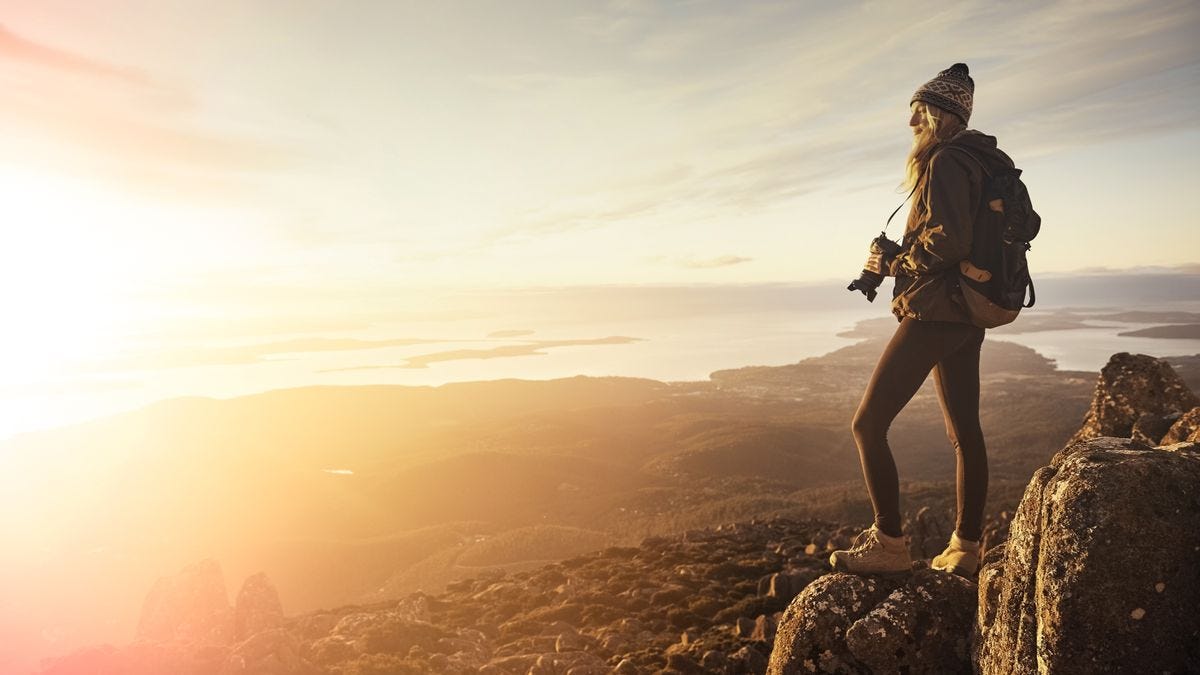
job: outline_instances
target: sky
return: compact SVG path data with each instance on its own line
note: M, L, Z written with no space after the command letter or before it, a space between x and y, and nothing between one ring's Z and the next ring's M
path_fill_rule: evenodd
M429 289L661 284L738 284L806 282L856 276L868 242L903 196L897 188L908 143L908 102L916 87L956 61L968 63L977 86L971 126L994 135L1022 169L1045 226L1030 257L1035 272L1200 266L1197 210L1184 199L1200 175L1200 5L1194 2L645 2L487 1L463 2L25 1L0 0L0 194L5 210L0 289L9 332L0 344L10 374L66 354L117 349L131 333L202 315L284 322L307 308L309 324L428 305Z

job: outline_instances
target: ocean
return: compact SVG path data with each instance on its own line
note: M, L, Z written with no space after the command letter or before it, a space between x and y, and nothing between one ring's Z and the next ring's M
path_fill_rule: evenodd
M177 334L168 342L140 341L140 350L86 368L73 379L8 386L0 392L0 440L24 432L55 427L138 408L162 399L189 396L228 398L283 388L319 385L438 385L450 382L514 378L539 380L583 375L644 377L665 381L706 380L712 371L756 365L786 365L849 345L862 338L838 337L861 321L889 316L886 296L872 304L840 285L776 285L717 287L628 287L455 292L425 303L434 311L373 317L351 328L298 332L275 331L200 340ZM1088 320L1087 327L1020 333L994 333L988 339L1009 340L1032 348L1055 361L1060 369L1098 371L1113 353L1125 351L1162 356L1200 354L1200 340L1129 337L1117 333L1160 324ZM1029 322L1069 309L1084 315L1126 310L1200 312L1199 296L1165 292L1156 278L1149 298L1102 296L1084 307L1077 294L1059 293L1054 303L1044 302L1018 319Z

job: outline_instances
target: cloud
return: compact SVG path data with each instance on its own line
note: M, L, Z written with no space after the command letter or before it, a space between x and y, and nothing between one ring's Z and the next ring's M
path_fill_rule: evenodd
M271 357L291 353L333 351L352 351L443 342L447 340L412 338L377 340L318 338L303 338L291 340L251 345L216 348L185 348L132 353L124 357L88 363L86 369L95 372L120 372L132 370L149 370L201 366L253 364L265 361Z
M268 173L298 164L306 158L294 148L268 141L201 127L192 121L206 111L190 90L158 79L140 68L114 64L31 40L0 26L0 56L7 62L0 64L7 77L5 105L0 110L0 124L30 150L22 161L89 175L123 187L133 186L152 195L226 201L242 199L254 191L253 175Z
M611 336L603 338L547 341L538 341L500 346L488 349L468 349L429 353L408 358L404 363L395 365L365 366L322 370L317 372L336 372L401 368L408 369L423 369L433 363L450 361L518 357L522 356L545 355L547 349L568 346L588 346L626 344L641 341L641 339L621 336Z
M685 259L678 262L679 266L689 269L709 269L732 266L747 262L751 262L754 259L746 257L731 255L724 255L713 258L705 259Z
M226 317L177 317L161 327L126 336L129 341L159 341L173 343L183 340L198 342L217 340L240 339L309 333L338 333L370 329L375 321L394 316L381 310L375 313L332 313L305 315L270 313L271 303L264 301L252 316L237 316L236 321ZM309 298L320 293L323 288L296 288L294 298ZM240 297L242 301L252 300L246 296L253 293L253 288L230 289L230 297ZM210 305L231 305L228 298L214 298ZM245 307L237 306L228 310L232 314ZM179 307L183 302L176 299L171 306Z
M492 263L543 245L539 240L578 234L600 243L635 231L660 240L698 225L738 223L715 250L736 250L735 234L780 236L771 209L820 209L854 190L890 191L898 182L907 141L905 104L912 89L955 60L968 61L978 84L975 120L1018 159L1069 152L1093 143L1196 127L1200 72L1193 36L1200 33L1200 7L1194 2L1054 2L1010 7L980 0L894 3L689 0L681 3L617 2L541 8L526 2L502 11L386 10L372 22L353 14L338 18L337 32L283 19L277 29L288 37L269 52L290 65L277 67L258 51L232 49L219 61L196 53L186 65L220 97L243 96L302 135L284 143L264 125L215 108L220 102L151 69L107 62L3 30L0 51L15 62L0 67L12 80L0 121L17 138L32 130L60 153L29 152L29 162L53 161L153 193L266 205L265 239L346 261L367 259L347 244L376 247L386 267L419 278L478 261L481 279ZM355 43L332 59L303 60L317 38L326 47L349 35ZM394 44L394 24L430 27L417 41ZM396 55L428 56L409 70ZM260 32L247 27L239 36L251 45ZM296 120L328 119L329 129ZM226 73L232 63L246 63L246 72ZM455 45L442 44L452 25ZM147 56L137 63L166 65Z
M157 86L147 74L136 69L118 66L68 51L31 41L14 33L0 24L0 57L22 61L26 63L45 67L74 74L115 80L140 86Z
M515 237L534 237L607 226L624 220L651 214L663 206L663 201L653 196L647 196L634 201L619 202L615 205L607 208L599 206L593 209L582 209L574 211L561 211L521 220L516 224L493 230L484 236L485 241L495 243Z
M1195 108L1200 102L1200 52L1193 45L1200 28L1200 7L1193 2L1047 3L1017 8L976 0L959 3L846 3L814 10L803 3L753 2L731 13L723 3L697 2L680 5L611 4L569 22L587 47L611 57L585 72L521 74L531 109L572 100L593 101L596 81L610 81L615 111L638 110L646 133L622 139L631 147L626 163L652 179L620 190L598 180L536 212L517 213L508 227L492 234L505 239L619 226L629 219L652 215L659 224L671 221L681 207L707 211L714 218L747 215L849 180L890 187L897 182L906 143L906 103L911 90L957 59L968 61L977 84L976 120L1023 156L1066 152L1102 141L1196 127ZM687 165L687 174L669 171Z

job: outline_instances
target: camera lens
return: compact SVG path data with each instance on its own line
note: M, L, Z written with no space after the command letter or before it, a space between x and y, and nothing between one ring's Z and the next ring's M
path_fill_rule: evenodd
M869 302L873 302L877 294L877 289L883 280L883 276L867 270L863 270L858 278L852 281L846 289L853 291L857 290L863 293L867 298Z

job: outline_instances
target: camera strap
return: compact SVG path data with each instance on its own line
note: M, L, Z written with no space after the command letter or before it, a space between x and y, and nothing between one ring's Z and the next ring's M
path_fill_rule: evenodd
M911 190L909 194L905 199L893 212L886 221L884 231L885 232L890 223L894 217L898 212L907 202L912 196L915 192L917 185L914 185L913 189Z
M947 143L944 147L958 150L967 155L980 166L985 176L991 178L991 173L980 159L967 149ZM884 231L880 234L885 234L888 226L894 217L913 195L920 184L918 180L907 197L893 212L886 221Z

